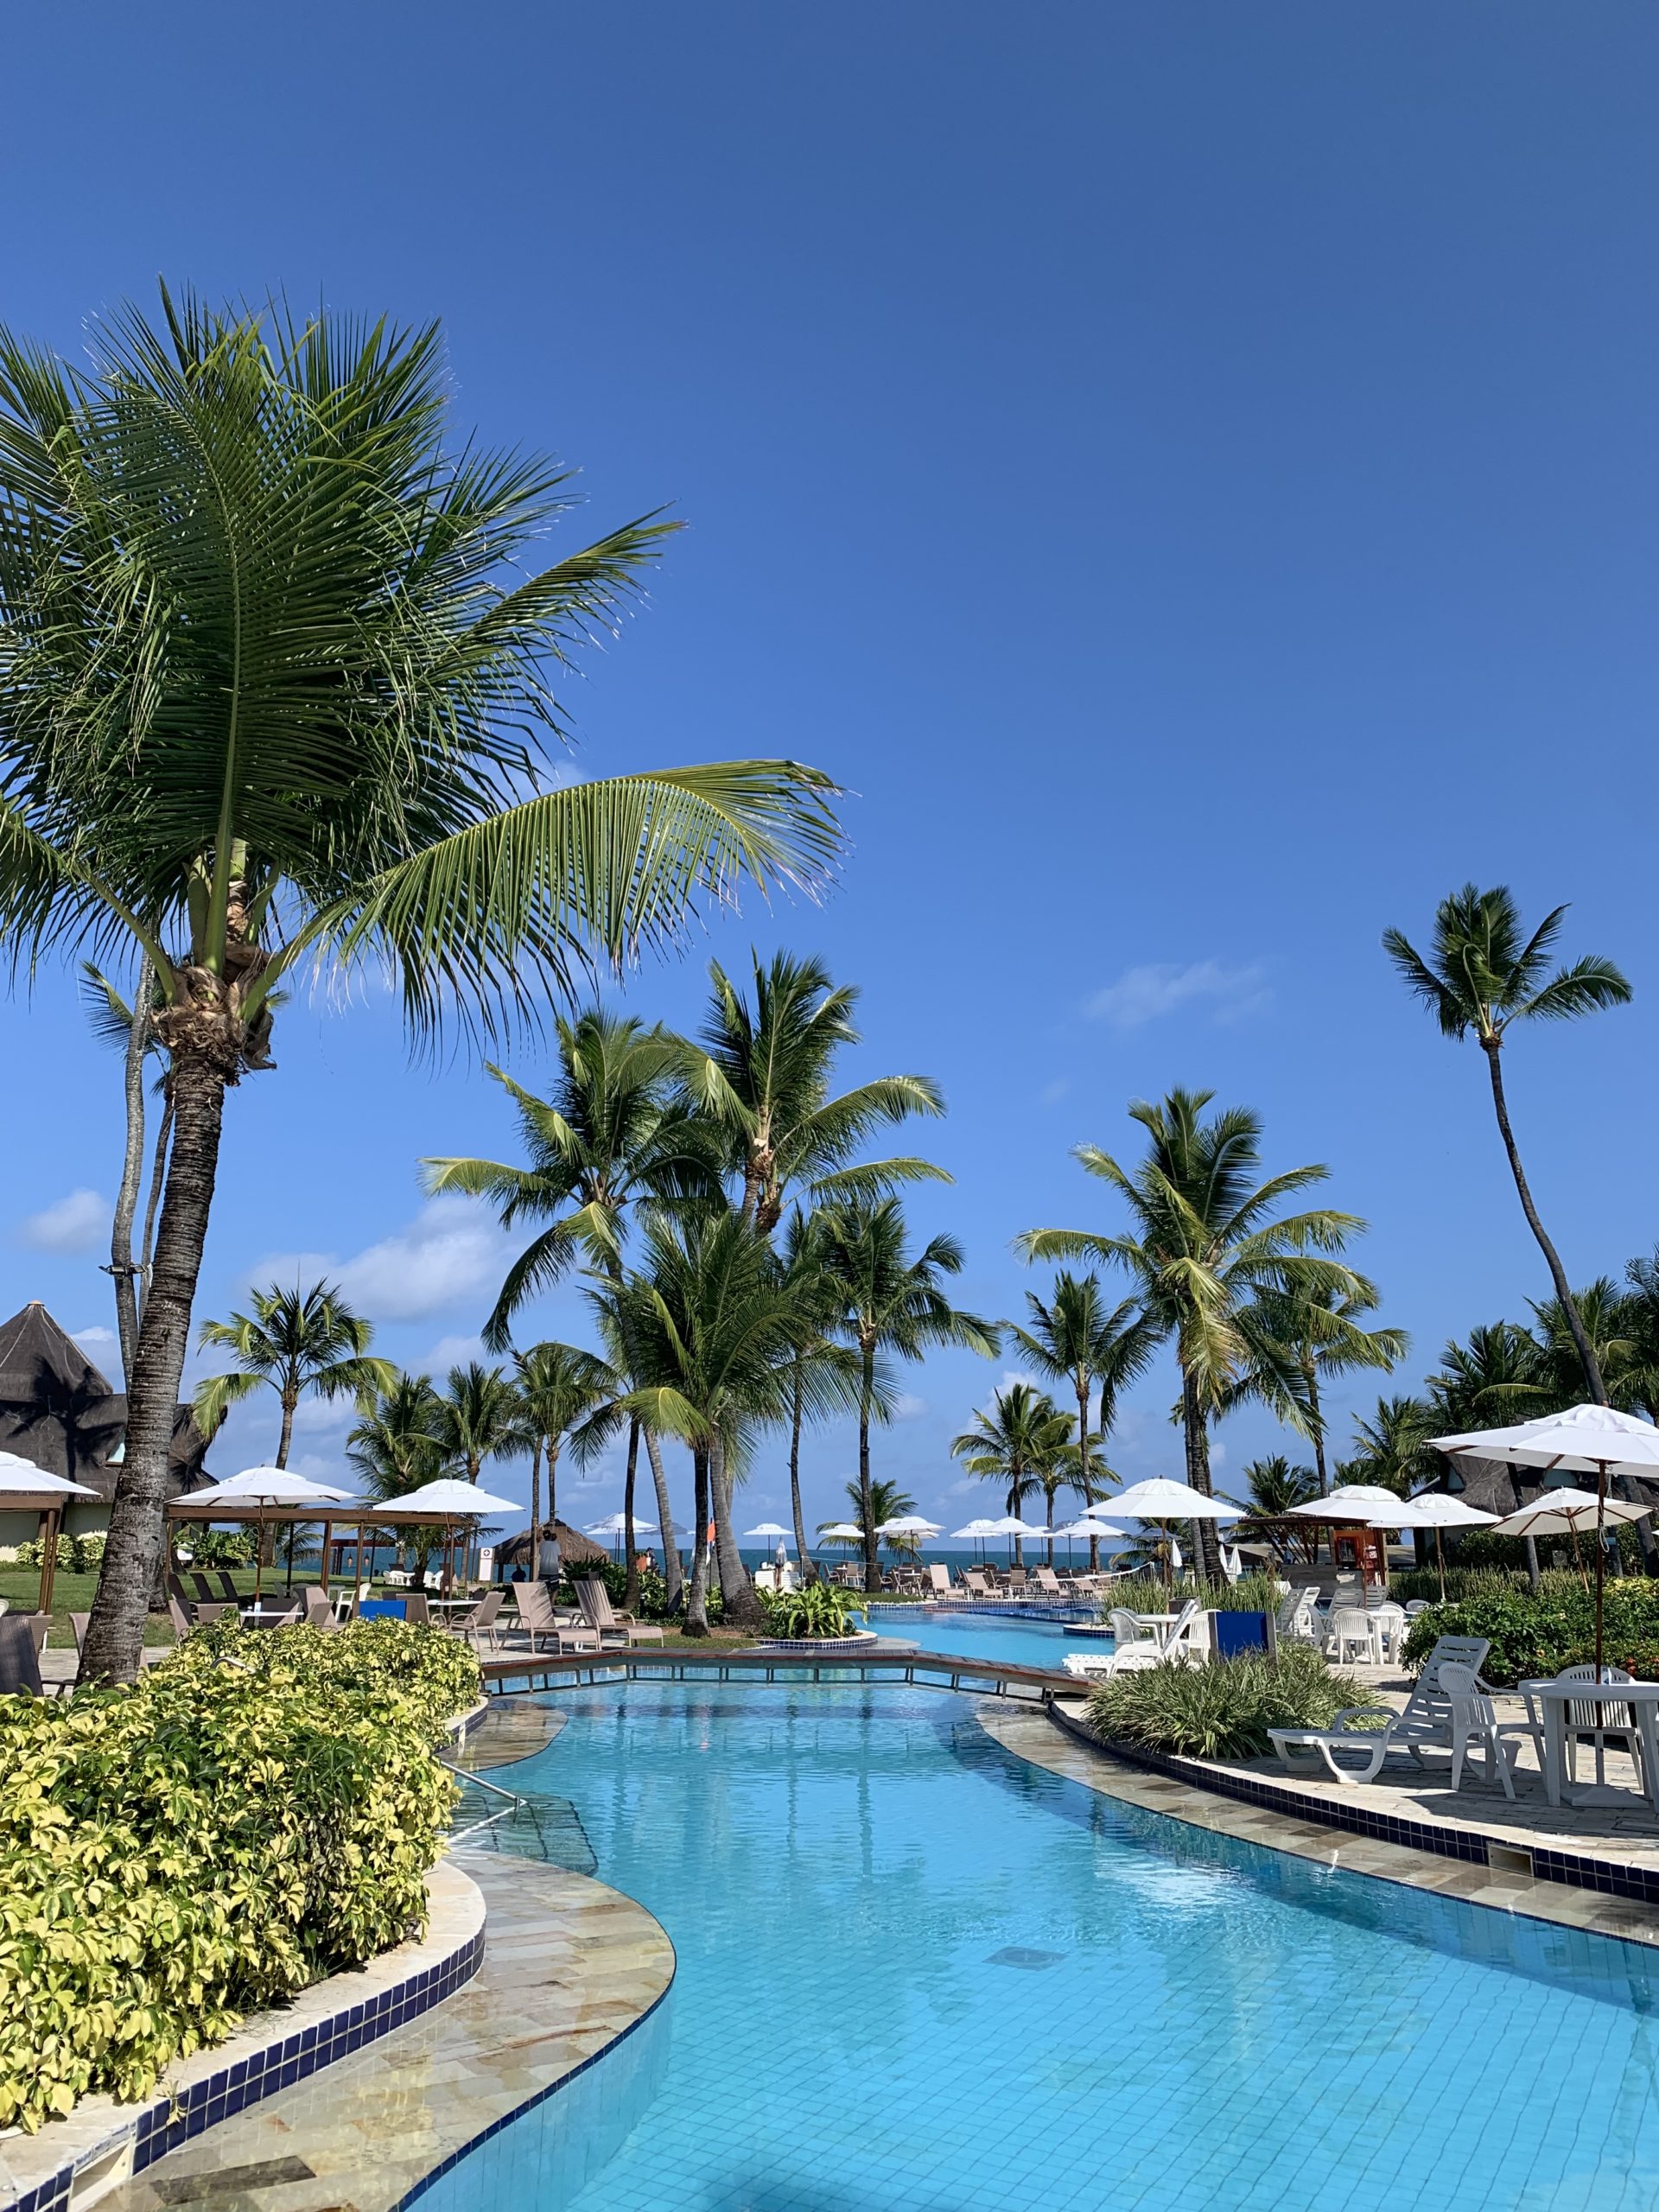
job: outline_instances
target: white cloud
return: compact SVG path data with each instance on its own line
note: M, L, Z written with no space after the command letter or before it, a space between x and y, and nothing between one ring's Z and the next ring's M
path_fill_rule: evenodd
M20 1242L35 1250L74 1255L92 1249L107 1230L112 1213L111 1202L95 1190L79 1187L51 1205L25 1218L17 1233Z
M475 1361L489 1363L491 1356L486 1352L481 1338L475 1335L449 1334L442 1337L412 1365L411 1371L429 1374L441 1380L451 1367L467 1365Z
M353 1423L357 1418L356 1407L350 1397L329 1400L309 1395L301 1400L295 1414L295 1432L325 1434L338 1433Z
M1125 1030L1135 1028L1189 1004L1209 1004L1215 1022L1236 1021L1264 1008L1271 1001L1263 968L1257 963L1233 966L1211 959L1183 966L1167 962L1133 967L1085 1002L1084 1013Z
M901 1392L895 1400L893 1409L893 1419L897 1421L907 1421L918 1418L928 1411L928 1402L920 1396Z
M115 1331L100 1325L93 1325L71 1332L72 1340L90 1354L94 1356L100 1351L116 1345L118 1339Z
M484 1206L466 1198L434 1198L405 1228L343 1260L327 1253L303 1252L268 1256L247 1273L250 1282L309 1282L322 1275L335 1283L354 1308L373 1322L421 1319L467 1300L494 1299L515 1248Z
M1039 1103L1046 1106L1058 1103L1070 1094L1071 1088L1070 1079L1058 1078L1046 1084L1039 1092Z

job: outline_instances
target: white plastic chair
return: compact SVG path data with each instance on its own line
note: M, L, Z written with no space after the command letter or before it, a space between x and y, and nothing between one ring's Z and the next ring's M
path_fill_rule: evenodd
M1460 1787L1464 1765L1469 1748L1478 1747L1485 1752L1488 1781L1500 1779L1507 1799L1514 1801L1516 1795L1506 1738L1530 1736L1541 1750L1542 1730L1531 1723L1499 1722L1492 1700L1481 1687L1474 1669L1445 1662L1439 1668L1440 1684L1450 1704L1451 1787L1455 1793Z
M1374 1656L1370 1619L1363 1608L1352 1605L1333 1606L1326 1632L1325 1653L1341 1665L1351 1654L1367 1662Z
M1609 1739L1622 1743L1641 1777L1643 1773L1642 1742L1633 1713L1628 1706L1610 1706L1589 1700L1568 1703L1565 1717L1565 1758L1568 1784L1576 1783L1576 1747L1581 1741L1592 1742L1595 1753L1597 1786L1605 1784L1605 1750ZM1556 1677L1558 1681L1593 1682L1597 1676L1594 1663L1583 1663L1563 1669ZM1630 1682L1635 1679L1626 1669L1604 1662L1600 1674L1603 1682Z

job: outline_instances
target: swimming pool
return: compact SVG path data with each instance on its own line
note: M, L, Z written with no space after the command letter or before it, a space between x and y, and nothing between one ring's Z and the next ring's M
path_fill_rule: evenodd
M1124 1806L1007 1754L979 1728L968 1700L902 1687L639 1682L557 1695L569 1723L547 1750L497 1778L563 1798L597 1872L649 1907L677 1945L679 1976L655 2027L666 2044L622 2146L582 2189L560 2194L561 2131L604 2099L605 2069L619 2060L625 2095L631 2044L462 2160L422 2199L430 2212L1649 2212L1659 2190L1655 1960L1645 1950L1331 1870Z
M873 1608L872 1625L887 1636L917 1643L923 1650L1060 1671L1068 1651L1089 1651L1099 1656L1113 1649L1110 1637L1069 1636L1063 1624L966 1612L953 1609L929 1611L920 1608L881 1605Z

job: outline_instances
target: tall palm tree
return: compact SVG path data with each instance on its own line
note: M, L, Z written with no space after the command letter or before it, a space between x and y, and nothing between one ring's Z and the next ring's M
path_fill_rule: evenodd
M198 1427L208 1437L216 1433L231 1407L268 1387L278 1395L281 1432L272 1465L286 1468L298 1402L308 1393L329 1401L350 1395L362 1409L393 1384L398 1373L393 1363L370 1356L373 1326L353 1313L335 1287L321 1279L304 1291L273 1286L251 1294L251 1315L234 1312L228 1321L208 1320L200 1325L200 1346L224 1351L236 1362L235 1370L205 1379L194 1393L194 1411Z
M1046 1493L1048 1528L1052 1529L1054 1495L1075 1470L1067 1468L1065 1454L1072 1433L1072 1416L1030 1384L1016 1381L995 1393L990 1408L979 1413L974 1425L953 1439L949 1449L970 1474L997 1482L1006 1491L1007 1514L1019 1516L1025 1498L1040 1487ZM1014 1561L1023 1564L1022 1539L1014 1538ZM1052 1536L1047 1547L1052 1565Z
M159 325L128 308L98 330L86 369L0 330L0 940L24 969L54 950L134 971L149 957L162 1006L149 1018L170 1058L174 1124L151 1280L131 1363L124 1456L83 1660L83 1679L132 1679L162 1554L168 1449L216 1178L226 1093L270 1060L271 994L303 969L337 979L371 964L396 978L410 1038L429 1045L450 1025L487 1036L529 1019L593 957L620 963L677 936L693 910L748 878L815 883L838 849L828 779L790 762L737 762L539 790L538 759L564 724L551 688L581 645L633 592L669 525L647 519L504 587L570 498L564 473L543 460L451 445L440 333L272 308L223 310L164 295Z
M1359 1370L1391 1371L1409 1349L1408 1333L1395 1326L1367 1330L1360 1319L1380 1304L1380 1293L1369 1279L1356 1274L1351 1292L1327 1285L1317 1290L1301 1283L1287 1289L1267 1287L1255 1299L1249 1331L1254 1341L1271 1346L1268 1357L1249 1363L1230 1396L1230 1403L1259 1396L1277 1406L1287 1403L1278 1382L1286 1352L1300 1370L1304 1390L1290 1401L1294 1426L1304 1428L1314 1449L1319 1496L1329 1491L1321 1383L1325 1378Z
M823 963L779 952L766 964L752 956L752 1003L715 961L709 965L713 989L699 1048L687 1047L682 1063L687 1095L700 1112L724 1131L742 1190L741 1209L766 1236L776 1229L790 1194L798 1191L816 1202L888 1195L897 1185L925 1179L950 1181L945 1171L914 1156L854 1163L853 1156L879 1126L945 1110L938 1087L918 1074L877 1078L836 1096L830 1089L834 1062L842 1047L859 1041L852 1018L859 995L854 987L834 986Z
M530 1580L539 1580L542 1570L541 1466L545 1455L548 1489L547 1521L556 1521L556 1470L565 1439L615 1402L625 1386L610 1364L583 1349L549 1340L513 1357L519 1424L530 1435L531 1447Z
M1631 987L1613 962L1591 955L1551 971L1551 953L1568 908L1558 906L1525 940L1517 907L1507 886L1482 892L1471 882L1440 902L1436 913L1433 955L1426 959L1395 928L1384 931L1382 946L1413 992L1434 1013L1443 1034L1460 1040L1472 1033L1486 1057L1495 1114L1525 1218L1545 1258L1560 1306L1580 1358L1586 1389L1595 1403L1609 1403L1600 1368L1573 1298L1563 1264L1537 1213L1510 1122L1500 1057L1510 1029L1518 1021L1571 1020L1630 1000Z
M1046 1378L1071 1385L1077 1404L1077 1489L1084 1506L1099 1501L1092 1450L1111 1435L1121 1394L1146 1370L1156 1350L1160 1332L1132 1297L1109 1307L1095 1274L1079 1277L1064 1271L1057 1275L1049 1304L1027 1293L1028 1325L1007 1325L1025 1358ZM1097 1434L1090 1435L1090 1402L1096 1387L1100 1392ZM1090 1540L1090 1571L1097 1570L1099 1539Z
M1445 1463L1433 1450L1429 1440L1444 1431L1430 1402L1407 1394L1378 1398L1372 1416L1355 1419L1355 1448L1344 1470L1357 1480L1390 1490L1403 1497L1444 1471Z
M634 1385L622 1405L659 1432L679 1436L692 1451L695 1487L693 1571L687 1599L686 1633L707 1633L705 1528L712 1512L726 1618L738 1626L760 1626L764 1615L740 1554L733 1524L732 1497L735 1479L758 1432L787 1420L795 1351L811 1336L812 1321L792 1296L775 1257L750 1220L735 1211L703 1210L677 1222L655 1218L645 1226L641 1265L626 1281L623 1323ZM812 1389L834 1388L834 1380L809 1371Z
M878 1524L915 1515L918 1501L896 1480L877 1479L871 1485L872 1509ZM844 1524L828 1521L817 1525L821 1541L849 1546L861 1542L861 1536L827 1536L826 1530ZM844 1484L844 1493L855 1514L860 1515L861 1529L862 1494L859 1484L855 1479Z
M780 1259L785 1280L811 1332L791 1354L790 1381L790 1440L788 1464L792 1521L804 1575L812 1573L800 1484L800 1455L803 1430L808 1409L810 1363L833 1356L830 1334L840 1313L836 1283L824 1266L817 1217L804 1214L798 1206L791 1210Z
M435 1429L443 1462L469 1483L477 1484L485 1461L493 1458L515 1459L530 1447L530 1432L514 1381L504 1370L475 1362L450 1368L445 1389L438 1397Z
M1208 1427L1252 1360L1263 1366L1272 1345L1252 1327L1251 1311L1262 1291L1305 1289L1310 1294L1355 1295L1359 1278L1330 1257L1363 1224L1356 1217L1326 1209L1278 1216L1283 1199L1327 1178L1323 1165L1299 1166L1258 1183L1262 1122L1250 1109L1233 1108L1205 1118L1214 1093L1175 1089L1160 1103L1135 1101L1128 1110L1149 1137L1147 1156L1131 1172L1096 1146L1082 1146L1077 1155L1086 1172L1107 1182L1124 1202L1133 1226L1128 1236L1046 1228L1024 1233L1014 1248L1030 1260L1099 1259L1121 1266L1129 1274L1142 1309L1160 1338L1173 1340L1182 1379L1181 1408L1188 1484L1211 1495ZM1207 1578L1219 1580L1222 1564L1212 1521L1197 1524L1196 1543ZM1292 1403L1300 1385L1298 1371L1287 1361L1280 1384Z
M1266 1518L1281 1517L1293 1507L1310 1501L1323 1492L1314 1471L1302 1465L1293 1465L1285 1454L1261 1457L1246 1465L1243 1471L1247 1485L1249 1503L1253 1512Z
M619 1287L629 1215L682 1198L719 1197L719 1137L671 1091L671 1078L684 1047L665 1031L595 1007L556 1023L556 1066L550 1097L539 1098L495 1067L489 1071L515 1101L527 1166L469 1158L433 1158L423 1162L428 1191L481 1196L494 1205L505 1228L531 1221L546 1224L512 1265L483 1332L486 1347L498 1351L509 1345L513 1319L523 1305L582 1261ZM681 1576L670 1497L657 1435L646 1427L644 1439L655 1485L669 1605L680 1602ZM629 1471L635 1466L639 1436L629 1438Z
M381 1502L404 1496L439 1476L442 1452L437 1432L439 1399L429 1376L400 1372L359 1419L346 1438L346 1456L361 1491ZM423 1586L427 1562L441 1532L430 1522L394 1526L393 1535L412 1549Z
M908 1362L919 1361L931 1346L957 1344L991 1357L1001 1340L995 1324L951 1306L943 1288L944 1279L960 1273L964 1259L958 1242L947 1235L935 1236L913 1260L907 1255L906 1223L899 1199L887 1197L874 1200L860 1198L821 1211L821 1251L825 1274L835 1288L838 1330L858 1355L859 1478L868 1592L880 1590L878 1541L872 1491L869 1439L872 1421L880 1416L879 1365L884 1353Z

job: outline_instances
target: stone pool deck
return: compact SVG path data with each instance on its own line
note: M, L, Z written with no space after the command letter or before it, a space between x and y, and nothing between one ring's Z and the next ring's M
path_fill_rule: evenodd
M1167 1761L1156 1771L1116 1756L1081 1735L1086 1710L1082 1700L1062 1700L1050 1713L984 1700L976 1707L981 1724L994 1738L1017 1755L1105 1795L1205 1828L1337 1867L1577 1929L1659 1947L1659 1903L1619 1893L1618 1878L1628 1872L1659 1878L1659 1823L1650 1815L1547 1808L1535 1767L1531 1777L1537 1797L1522 1821L1500 1794L1466 1789L1454 1801L1443 1782L1390 1772L1389 1785L1297 1784L1266 1762L1211 1766L1196 1760ZM1351 1807L1357 1801L1380 1814L1439 1826L1447 1840L1466 1839L1458 1855L1331 1827L1318 1816L1325 1802ZM1549 1851L1605 1865L1607 1886L1582 1886L1533 1872L1541 1855ZM1274 1794L1271 1804L1222 1793L1221 1783L1268 1785ZM1640 1821L1640 1834L1629 1836L1607 1824L1615 1820ZM1310 1817L1297 1817L1297 1800L1306 1802Z

